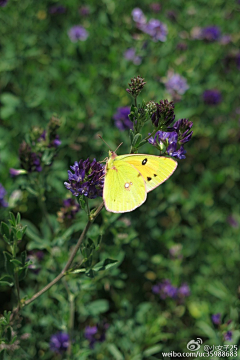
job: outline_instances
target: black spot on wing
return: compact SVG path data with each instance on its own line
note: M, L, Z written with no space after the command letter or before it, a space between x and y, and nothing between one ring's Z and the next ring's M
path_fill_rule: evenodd
M142 165L145 165L147 162L147 158L146 158L142 161Z
M158 174L154 174L154 177L158 176L156 175Z
M151 177L147 177L147 180L150 181L153 179Z
M142 176L140 175L142 174L138 173L137 177Z

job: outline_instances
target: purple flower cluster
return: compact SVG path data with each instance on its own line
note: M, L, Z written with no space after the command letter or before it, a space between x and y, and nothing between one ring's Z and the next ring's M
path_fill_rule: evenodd
M34 172L42 172L41 159L42 154L41 153L37 153L33 151L30 145L29 145L24 141L23 141L19 149L19 156L21 168L29 172L29 173ZM17 175L12 173L14 172L11 172L12 175Z
M117 108L117 112L114 114L113 118L115 122L115 126L121 131L134 128L133 127L133 125L131 121L128 116L130 113L130 107L128 106L126 107L121 107Z
M157 148L157 149L162 151L165 146L167 154L178 159L182 159L186 158L185 153L186 155L186 151L182 145L186 143L192 138L193 131L189 131L192 127L193 123L185 119L179 119L170 130L170 132L157 131L154 138L150 137L148 140L149 143Z
M69 169L68 174L68 178L69 182L64 182L65 187L72 192L73 195L76 196L83 195L91 199L95 198L102 195L104 181L103 177L104 173L104 166L96 161L95 158L91 163L88 158L85 161L81 160L78 162L76 161L74 165L69 167L73 170L73 174Z
M89 15L90 11L89 7L86 5L84 5L79 8L79 13L81 16L85 16Z
M216 325L220 325L221 323L221 313L215 313L217 314L213 314L211 318L212 319L212 323Z
M218 327L222 324L222 322L221 317L222 317L221 313L216 313L211 316L212 323ZM233 335L232 331L229 330L223 334L223 337L225 341L231 341L232 339L232 335ZM230 320L223 324L223 328L225 328L233 321L231 320Z
M162 100L158 103L155 103L156 109L153 113L151 117L152 122L154 126L158 128L164 125L164 127L167 127L171 125L175 118L174 109L174 104L172 101L168 102L168 100L164 99L166 100Z
M184 298L190 296L190 291L189 286L185 283L184 283L178 288L172 285L170 281L167 279L166 279L162 282L157 284L152 287L152 292L159 295L161 299L172 298L176 300L179 300Z
M4 200L5 194L6 196L6 191L2 184L0 182L0 207L7 207L8 205L8 203Z
M179 74L172 73L168 75L167 80L165 83L166 88L169 93L173 95L174 95L177 93L179 95L183 95L189 88L186 79Z
M221 31L220 31L219 27L215 26L207 26L201 30L201 39L211 42L213 42L219 40L221 35Z
M50 339L50 347L51 351L52 351L59 354L63 354L68 349L69 343L69 335L66 333L62 332L58 332L58 333L52 335Z
M77 26L73 26L68 32L68 35L70 39L72 42L76 42L80 40L80 41L84 41L88 38L88 34L89 35L87 31L84 27L80 25L75 25Z
M151 36L152 40L156 42L159 41L165 42L166 41L167 33L168 33L167 26L157 19L150 19L147 23L146 18L144 14L140 8L134 8L132 12L132 16L135 23L136 21L136 26L143 32L148 34Z
M50 133L49 145L47 146L50 148L54 147L56 148L61 145L61 141L58 134L55 133L55 130L53 135ZM45 141L46 141L47 133L47 132L48 131L44 130L38 139L38 142Z
M84 334L85 338L89 341L89 346L92 350L93 349L96 342L104 342L106 338L106 331L109 326L107 323L102 324L104 325L99 325L99 324L92 326L87 326L85 329Z
M0 7L3 7L7 5L8 1L9 0L0 0Z
M142 60L141 57L136 55L136 50L134 48L131 48L127 49L124 53L124 58L128 60L133 62L136 66L137 65L141 64Z
M203 96L204 103L210 105L216 105L220 103L222 99L222 97L220 91L215 89L210 89L212 90L208 90L204 91Z
M58 220L61 224L62 223L66 222L67 223L72 220L75 219L76 215L79 211L80 210L80 206L76 201L75 199L69 198L64 200L63 201L63 206L57 214L58 216Z
M43 130L42 128L38 127L33 127L28 137L28 143L24 141L20 144L19 151L19 157L20 161L21 169L10 168L10 176L17 176L23 174L42 171L42 166L51 166L54 158L57 153L56 149L61 143L59 136L57 133L57 131L60 126L60 120L53 116L50 120L48 124L47 130ZM47 156L44 155L47 153Z

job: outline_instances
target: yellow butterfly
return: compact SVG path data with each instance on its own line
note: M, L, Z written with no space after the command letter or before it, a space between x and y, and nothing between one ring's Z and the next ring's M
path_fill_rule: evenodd
M177 167L178 163L172 159L167 157L142 154L130 154L117 156L115 152L110 151L108 160L105 169L105 178L103 192L103 198L106 209L110 212L119 213L123 213L132 211L144 203L147 197L147 193L154 189L168 179L173 173Z

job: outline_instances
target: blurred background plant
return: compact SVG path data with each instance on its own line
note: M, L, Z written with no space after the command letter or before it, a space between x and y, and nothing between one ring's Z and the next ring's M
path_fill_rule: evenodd
M21 299L28 299L52 280L63 268L86 223L87 216L64 185L68 180L67 170L79 159L103 160L109 151L97 135L101 134L113 149L123 142L118 154L129 153L129 133L132 101L125 89L129 79L141 74L148 83L139 96L138 103L153 101L148 107L151 114L162 109L160 99L174 101L175 120L188 119L185 137L191 133L191 123L195 123L191 144L181 144L183 138L171 138L155 133L141 148L142 153L157 154L168 149L179 158L179 166L171 179L149 195L145 205L129 214L109 214L104 209L91 228L70 275L53 287L35 302L23 308L19 317L12 321L10 311L18 299L12 279L2 279L0 290L1 306L0 333L5 342L0 344L0 354L6 359L126 359L161 359L161 351L186 351L186 343L200 336L206 345L239 345L239 201L239 138L239 101L240 65L239 2L218 0L209 8L209 2L173 1L156 3L128 1L111 1L80 3L75 0L58 2L45 0L41 2L0 0L0 72L0 183L0 217L8 225L9 210L16 216L19 211L22 217L20 225L28 229L16 249L23 254L28 274L20 283ZM3 251L10 253L11 247L0 235L0 273L5 273ZM142 127L143 138L148 137L159 118L158 113ZM91 200L91 209L100 204L97 198ZM15 268L25 267L14 261ZM183 145L187 153L178 152ZM168 131L156 127L155 131Z

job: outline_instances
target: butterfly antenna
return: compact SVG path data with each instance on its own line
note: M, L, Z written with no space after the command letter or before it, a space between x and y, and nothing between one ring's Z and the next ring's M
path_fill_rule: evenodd
M108 147L111 151L112 152L113 152L111 148L110 147L102 137L103 136L99 135L98 136Z
M124 142L120 143L114 152L116 153L116 152L123 143Z

